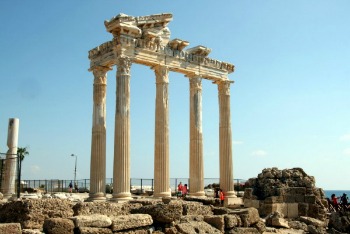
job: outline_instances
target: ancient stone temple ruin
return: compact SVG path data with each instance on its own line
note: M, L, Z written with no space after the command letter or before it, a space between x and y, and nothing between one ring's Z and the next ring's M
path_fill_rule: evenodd
M227 201L234 197L231 124L230 107L230 85L234 82L228 79L228 75L234 71L234 65L207 57L212 50L201 45L186 49L190 42L180 39L171 39L168 24L172 19L172 14L165 13L146 16L135 17L121 14L104 23L107 30L114 38L89 51L90 69L94 76L93 93L93 118L92 131L90 185L90 200L105 200L106 148L106 96L107 72L111 70L113 66L117 66L116 79L116 100L113 179L113 196L112 201L126 200L131 199L130 188L130 91L131 67L133 63L145 65L154 70L156 87L155 114L154 173L154 197L166 197L171 196L169 189L170 185L169 170L169 113L168 98L169 72L175 72L182 73L189 81L190 109L190 140L189 171L190 195L200 197L204 195L203 149L202 137L202 80L209 80L218 87L219 110L219 138L220 184L226 196Z

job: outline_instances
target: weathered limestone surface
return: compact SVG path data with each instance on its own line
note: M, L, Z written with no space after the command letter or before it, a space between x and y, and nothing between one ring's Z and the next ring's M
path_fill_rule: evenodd
M76 216L73 218L71 219L74 221L75 227L96 227L101 228L108 227L112 225L112 221L108 216L104 215L96 214L92 214L94 215L82 215Z
M42 232L38 229L23 229L22 232L22 234L42 234Z
M0 233L13 234L20 234L22 233L21 229L21 225L18 223L0 223Z
M181 217L183 212L183 208L181 203L179 202L171 202L167 205L163 204L159 204L146 206L141 207L137 209L133 209L131 212L135 214L138 213L147 214L151 215L153 220L157 222L165 223L169 223L180 220Z
M116 216L111 217L112 221L112 231L117 231L140 227L145 226L151 225L153 222L152 218L150 215L146 214L132 214L128 215L124 215Z
M346 233L350 233L350 212L348 211L346 212L343 211L339 212L335 212L331 213L329 220L329 228L332 228L340 232Z
M318 234L325 233L325 222L309 217L301 217L296 220L284 219L282 213L275 213L266 218L266 226L255 208L239 209L232 209L224 207L216 207L209 205L204 205L199 202L191 202L180 200L173 200L166 204L162 203L160 199L154 204L140 200L138 204L136 199L131 203L86 202L86 206L82 201L74 206L65 207L68 214L62 215L59 211L57 214L57 199L45 199L46 204L43 202L33 205L32 201L41 201L39 200L28 200L25 207L36 210L36 213L32 216L10 211L23 211L23 209L18 209L20 202L9 202L6 209L1 209L6 206L0 207L0 212L9 212L12 219L6 222L23 224L25 220L34 219L41 218L41 226L30 224L32 232L26 228L27 233L36 233L40 230L44 229L46 233L72 233L75 226L74 232L89 234L109 234L113 232L134 234L153 233L221 233L289 233L304 233L306 232ZM332 223L329 227L343 233L348 233L346 224L347 214L338 217L334 216ZM61 198L60 202L65 203L70 202ZM278 227L278 229L271 228L271 226ZM73 216L73 209L76 216Z
M180 223L176 225L175 224L176 232L173 233L191 234L195 233L199 233L199 230L201 231L200 233L207 233L218 234L222 233L221 231L215 228L209 224L204 222L200 222L192 221L190 222Z
M208 223L217 229L222 232L224 232L225 228L225 220L223 215L219 216L204 216L204 221Z
M45 219L50 218L54 218L58 217L63 218L67 218L73 216L73 203L67 200L57 199L35 199L29 200L8 202L0 205L0 222L2 223L17 222L21 224L22 228L27 229L41 229Z
M74 216L83 215L99 214L108 216L125 215L130 214L131 209L136 209L142 206L142 204L136 203L116 203L104 202L100 202L97 204L93 202L84 202L82 203L78 203L74 205L73 210L74 212Z
M296 168L280 170L276 168L267 168L260 173L257 178L253 178L249 179L245 186L249 187L245 189L244 202L246 207L252 206L260 210L259 211L260 215L269 215L269 214L277 211L283 213L284 217L291 218L295 218L301 216L306 216L316 218L322 220L326 220L325 196L323 190L315 187L315 178L307 175L301 168Z
M73 234L74 232L74 225L73 221L69 219L55 218L48 218L50 219L45 219L43 226L43 231L48 234Z
M79 233L82 234L111 234L113 233L111 229L107 228L102 228L86 227L79 227Z
M183 215L212 215L213 213L213 212L210 206L204 206L200 203L196 202L184 202L182 206L183 206Z

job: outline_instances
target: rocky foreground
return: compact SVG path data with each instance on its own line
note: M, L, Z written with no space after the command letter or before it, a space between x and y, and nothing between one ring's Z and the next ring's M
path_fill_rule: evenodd
M240 208L220 207L218 201L213 198L206 198L202 199L190 197L184 199L168 198L163 200L147 198L135 199L125 203L95 202L87 202L44 196L40 199L31 199L7 202L0 205L0 233L12 234L23 233L29 234L40 233L65 234L77 233L86 234L101 234L122 233L135 234L158 233L172 234L179 233L189 234L196 233L279 233L309 233L313 234L334 233L350 233L350 212L328 213L324 201L324 195L322 191L314 187L314 178L307 176L299 167L282 172L275 168L265 170L256 178L249 180L244 202L246 207ZM250 203L251 207L247 207Z

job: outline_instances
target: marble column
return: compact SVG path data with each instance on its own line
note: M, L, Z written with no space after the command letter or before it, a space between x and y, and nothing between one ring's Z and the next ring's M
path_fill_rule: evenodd
M189 77L190 87L190 149L189 172L189 176L190 195L193 196L200 197L205 196L204 189L204 183L203 160L203 148L202 125L202 79L198 75L193 77Z
M115 130L114 155L113 180L113 196L112 201L122 201L131 199L130 186L130 70L132 62L129 57L120 57L117 59L116 96Z
M15 118L11 118L9 119L8 130L8 134L7 143L8 149L4 166L4 177L2 187L2 192L4 195L4 199L10 198L14 193L15 195L17 168L17 162L18 158L17 157L18 141L19 119Z
M169 190L170 186L169 169L169 113L168 90L168 82L169 84L168 75L169 71L167 66L156 65L158 66L153 67L156 77L156 93L155 126L155 142L154 169L154 197L168 197L172 195Z
M232 138L231 125L230 102L230 84L234 81L227 80L223 81L217 81L218 86L219 106L219 113L220 117L219 126L219 135L220 153L219 157L220 163L220 186L224 193L226 198L235 197L234 187L233 180L233 172L232 149Z
M93 201L96 200L106 200L105 190L106 172L106 96L107 76L107 72L112 69L108 67L97 66L90 69L93 73L94 77L93 92L93 110L92 133L91 149L90 182L90 187L89 200Z

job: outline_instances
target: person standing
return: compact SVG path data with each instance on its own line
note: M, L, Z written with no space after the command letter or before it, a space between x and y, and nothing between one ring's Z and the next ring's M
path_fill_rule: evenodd
M221 206L225 205L224 204L224 194L221 188L219 191L219 195Z
M72 180L69 184L69 193L72 193L72 187L73 189Z
M185 184L182 189L182 195L184 198L187 194L188 192L188 189L187 184Z
M178 185L177 192L177 197L181 197L182 196L182 192L183 188L182 182L181 181Z

